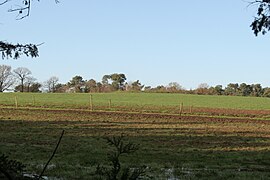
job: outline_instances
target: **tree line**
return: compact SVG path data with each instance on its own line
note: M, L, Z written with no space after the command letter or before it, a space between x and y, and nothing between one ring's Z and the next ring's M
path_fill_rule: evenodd
M196 89L192 89L188 90L184 88L177 82L172 82L167 85L161 85L154 87L144 85L138 80L131 82L127 82L127 78L125 74L121 73L116 73L104 75L100 82L94 79L85 80L82 76L77 75L71 78L70 82L64 83L59 83L59 78L55 76L50 77L49 79L42 83L38 82L37 79L32 76L32 72L27 68L21 67L12 70L11 66L5 65L0 65L0 92L8 91L19 92L37 92L60 93L99 93L119 91L134 92L142 92L165 93L182 93L187 94L210 95L244 96L265 97L270 97L270 87L262 87L262 84L230 83L224 87L222 85L210 86L205 83L200 84Z

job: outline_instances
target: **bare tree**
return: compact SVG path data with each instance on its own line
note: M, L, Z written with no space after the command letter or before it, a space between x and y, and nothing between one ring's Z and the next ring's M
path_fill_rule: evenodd
M48 87L48 91L50 92L53 92L54 93L56 89L56 86L59 80L59 78L55 76L53 76L47 80L44 84L47 89Z
M184 89L179 83L175 82L170 82L167 87L166 87L169 92L180 92L181 90L185 90Z
M15 77L21 82L21 92L24 92L24 83L27 79L28 78L29 78L32 73L29 69L22 67L20 67L16 69L15 68L14 73Z
M14 83L14 79L11 71L11 66L4 65L0 65L0 92L2 92L9 89Z
M206 83L203 83L199 84L198 88L195 90L197 94L204 95L208 94L209 90L209 85Z

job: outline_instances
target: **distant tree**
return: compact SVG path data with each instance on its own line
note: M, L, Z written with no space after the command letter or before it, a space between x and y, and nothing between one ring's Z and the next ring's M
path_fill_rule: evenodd
M270 30L270 0L255 0L250 2L249 5L256 5L258 8L257 12L257 16L254 19L254 20L251 25L250 25L253 31L256 36L260 33L264 34L262 35L266 34L266 32Z
M222 85L216 85L214 88L214 89L216 93L216 95L222 95L224 92Z
M102 79L102 83L104 87L105 91L112 90L110 89L115 90L123 90L124 88L124 84L126 80L126 78L125 74L121 74L115 73L114 74L108 75L104 75ZM111 81L111 85L110 83Z
M46 92L57 93L62 93L69 92L70 87L66 84L58 83L57 82L54 86L54 88L52 84L50 84L50 88L49 88L47 83L49 83L45 81L43 84L43 88L44 87Z
M110 78L110 75L104 75L102 79L102 86L101 91L104 92L108 92L113 91L112 86L109 82Z
M69 87L65 84L63 84L59 83L55 85L55 92L58 93L63 93L67 92Z
M266 97L270 98L270 88L264 88L263 91L263 95L261 96Z
M22 67L20 67L18 68L13 71L15 76L21 83L20 86L21 84L21 92L24 92L24 85L25 79L26 81L28 77L29 78L32 73L31 72L29 69Z
M252 92L252 87L249 85L245 83L241 83L239 87L239 92L241 96L250 96Z
M85 83L86 87L86 92L98 92L97 83L94 79L91 79Z
M110 75L104 75L102 79L102 84L104 85L108 85L109 83Z
M158 85L158 86L152 89L151 91L155 92L159 92L161 93L164 92L162 93L167 92L167 90L165 86L163 85Z
M225 92L224 90L225 95L230 95L234 96L238 94L239 88L239 87L238 83L229 83L225 89Z
M172 82L168 84L167 89L169 92L179 92L183 90L184 89L179 83L175 82Z
M150 92L152 88L151 86L145 86L144 89L145 92Z
M75 86L83 83L84 82L82 77L77 75L75 76L70 80L69 85L71 86Z
M22 85L19 85L15 86L14 91L17 92L22 92L22 88L23 90L23 92L36 92L34 93L39 92L37 93L41 92L40 88L43 86L39 83L34 83L28 86L29 85L25 83L22 87Z
M252 96L261 97L263 94L263 89L261 85L262 84L253 84L251 85L252 91Z
M45 81L44 85L47 89L48 87L48 92L52 92L52 93L56 92L56 85L58 84L59 78L55 76L50 77L47 81Z
M217 95L217 94L214 87L212 87L212 86L208 88L208 93L206 94L211 95Z
M41 92L40 88L43 86L39 83L33 83L30 87L30 91L28 92Z
M83 77L77 75L73 77L70 81L69 83L68 81L68 86L71 87L75 88L75 92L83 92L85 89L85 80L84 82Z
M138 92L142 90L144 88L144 84L143 86L139 81L139 80L136 81L128 83L126 83L125 87L127 91L134 91Z
M28 92L32 92L30 90L30 86L35 83L36 80L37 79L31 76L30 76L26 78L24 86L27 87L26 91Z
M0 65L0 92L2 92L9 89L14 83L14 80L13 75L11 70L11 66L4 65Z
M96 87L97 85L97 92L102 92L103 86L101 82L97 82Z
M123 90L123 86L125 81L126 81L126 77L125 74L121 74L115 73L113 74L112 75L111 73L110 78L113 82L112 81L112 86L117 90Z
M22 87L25 92L26 90L25 86L19 85L17 85L16 87L15 85L14 92L21 92L22 91Z
M209 87L210 86L206 83L201 83L203 84L199 84L198 88L196 90L196 94L203 95L205 95L209 93L208 89Z

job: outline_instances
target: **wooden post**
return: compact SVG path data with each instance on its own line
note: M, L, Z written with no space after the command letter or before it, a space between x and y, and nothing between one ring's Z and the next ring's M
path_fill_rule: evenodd
M192 114L193 110L193 106L191 104L190 109L190 114Z
M16 95L15 98L15 107L18 108L18 100Z
M90 95L89 102L89 107L92 112L93 110L93 106L92 95Z
M111 110L111 99L109 99L109 110Z
M32 105L35 106L35 98L36 97L32 96Z
M181 117L183 110L183 103L180 103L179 114Z

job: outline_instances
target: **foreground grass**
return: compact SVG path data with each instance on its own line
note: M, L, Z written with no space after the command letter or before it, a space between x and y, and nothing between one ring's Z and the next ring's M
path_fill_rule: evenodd
M126 164L146 165L150 168L148 173L155 179L163 179L175 177L183 179L270 179L270 125L269 121L263 121L239 119L229 119L194 117L186 117L159 115L129 114L123 113L103 113L82 111L44 110L28 110L7 108L0 110L0 153L4 153L27 164L29 172L39 173L50 155L63 128L66 132L58 152L46 174L47 176L68 179L93 179L93 174L96 166L101 163L105 163L108 148L102 137L107 136L126 135L130 141L140 144L140 150L131 156L126 156L121 160Z

